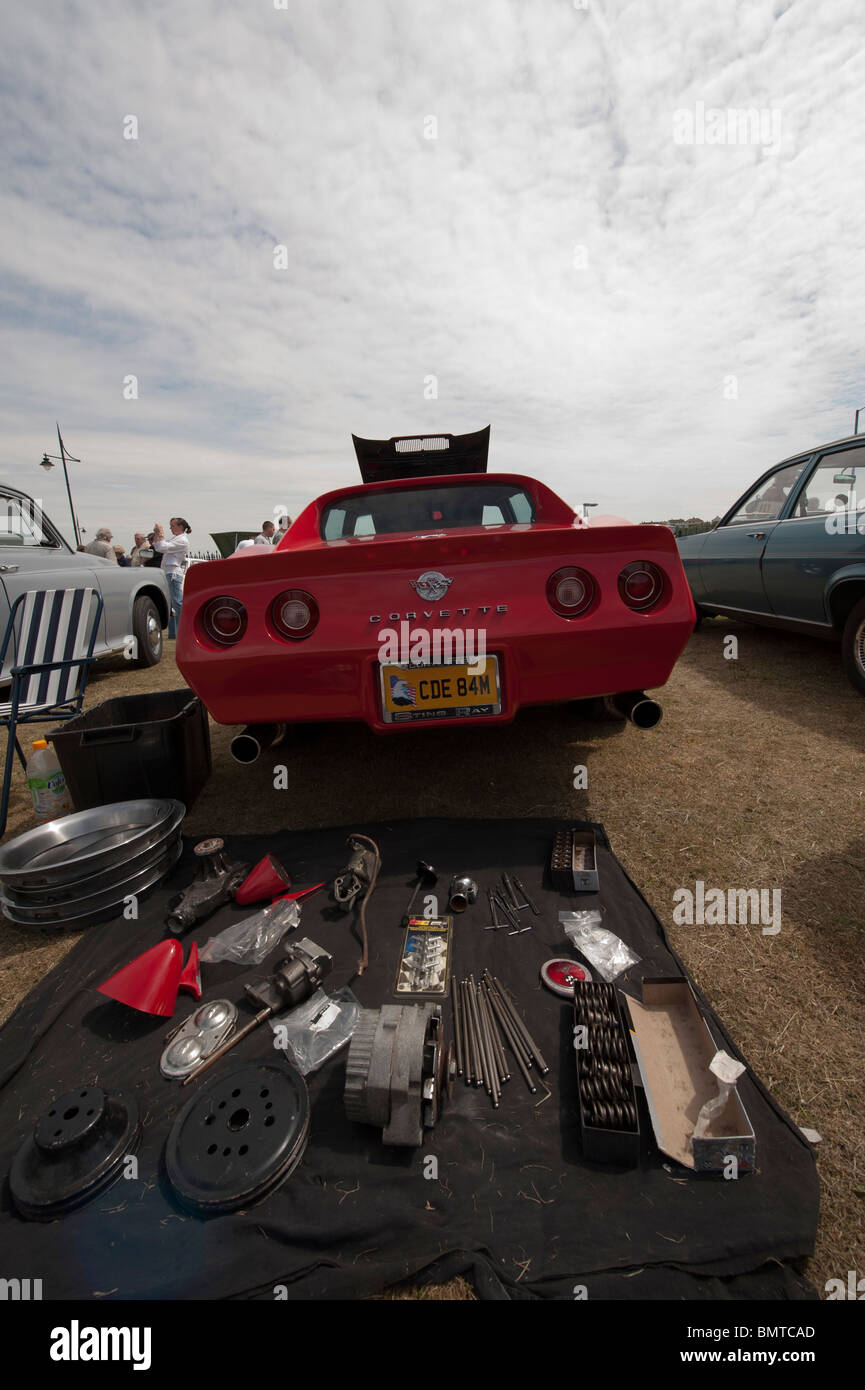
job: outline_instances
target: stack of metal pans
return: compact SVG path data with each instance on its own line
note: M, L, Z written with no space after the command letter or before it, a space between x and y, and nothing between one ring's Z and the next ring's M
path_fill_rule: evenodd
M139 896L159 883L172 869L182 853L180 828L186 809L181 802L170 799L145 799L113 803L52 820L0 846L0 902L5 916L14 923L42 931L77 930L116 915L130 894Z

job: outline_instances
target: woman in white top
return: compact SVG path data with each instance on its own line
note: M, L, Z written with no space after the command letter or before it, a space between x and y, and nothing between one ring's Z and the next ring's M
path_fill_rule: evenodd
M184 519L176 517L170 520L172 539L165 541L162 527L158 522L154 526L152 549L163 555L162 568L166 576L171 599L171 611L167 635L170 641L176 638L182 604L183 586L183 578L188 565L189 542L187 538L192 530Z

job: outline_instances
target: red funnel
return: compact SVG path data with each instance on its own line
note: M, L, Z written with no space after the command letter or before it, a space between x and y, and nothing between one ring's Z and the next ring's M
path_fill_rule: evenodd
M280 895L275 901L292 900L297 901L301 901L315 893L325 886L324 881L311 887Z
M235 899L239 906L245 906L272 899L291 887L291 878L281 865L271 854L267 854L252 870L236 892Z
M167 1017L173 1015L182 968L182 946L178 940L167 940L159 943L133 960L99 986L98 991L141 1012Z
M201 999L202 991L199 956L197 943L193 941L190 950L187 962L180 976L178 990L190 993L197 1000Z

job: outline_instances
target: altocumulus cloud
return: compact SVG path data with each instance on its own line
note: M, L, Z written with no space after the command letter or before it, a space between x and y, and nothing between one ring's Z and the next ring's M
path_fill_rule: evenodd
M39 492L62 520L59 479L44 480L34 467L59 417L72 450L86 455L73 484L83 521L125 532L170 510L209 527L258 524L276 502L295 512L314 493L356 478L348 434L492 427L494 465L536 473L574 503L588 498L632 519L718 512L774 458L847 431L862 392L862 151L859 116L862 28L860 0L668 5L659 0L518 0L291 0L291 5L129 2L94 9L82 3L19 10L6 27L1 223L5 368L1 400L3 476ZM677 114L701 109L773 112L777 142L683 144L674 137ZM138 398L124 399L123 381L137 377Z

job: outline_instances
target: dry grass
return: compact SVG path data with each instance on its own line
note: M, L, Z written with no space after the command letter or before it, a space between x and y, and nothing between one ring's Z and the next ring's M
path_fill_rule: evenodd
M307 730L278 756L291 768L291 791L272 790L272 758L241 771L227 758L228 730L213 727L214 775L184 826L186 834L249 832L402 817L411 814L467 816L582 815L604 822L617 855L665 923L672 941L755 1069L797 1123L820 1131L821 1223L809 1275L820 1291L828 1278L865 1270L862 1023L863 1005L862 895L864 872L865 703L844 681L836 647L749 628L718 618L696 633L664 692L665 721L650 734L579 722L567 708L528 712L511 729L426 731L414 738L377 739L363 729ZM763 936L759 926L674 926L673 893L698 879L710 886L783 889L783 929L778 937ZM32 937L5 923L0 948L0 1009L5 1016L76 939ZM121 661L99 671L88 692L88 705L133 690L169 688L180 683L169 655L155 671L131 673ZM389 1291L388 1297L464 1298L469 1286L454 1280L440 1289ZM31 824L19 772L9 834ZM589 791L573 791L572 768L577 762L588 765ZM723 659L723 636L738 635L738 660Z

